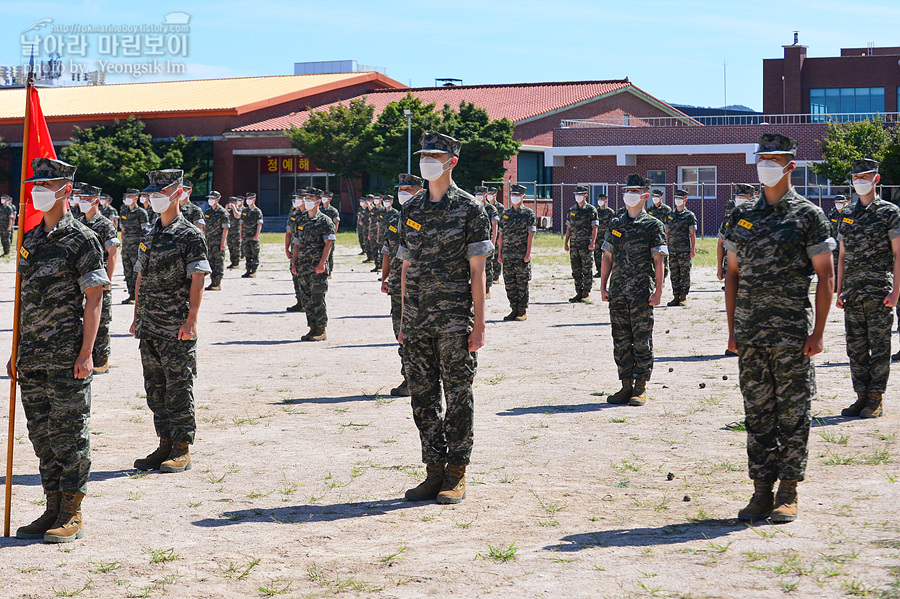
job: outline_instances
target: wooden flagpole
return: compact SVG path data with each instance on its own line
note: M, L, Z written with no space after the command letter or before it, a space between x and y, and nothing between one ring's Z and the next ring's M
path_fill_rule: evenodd
M17 374L16 363L18 350L20 326L20 310L21 276L19 269L19 258L24 236L25 213L26 199L25 194L28 164L31 121L31 99L34 75L32 71L27 78L25 99L26 97L23 143L20 192L20 200L18 218L18 232L16 246L16 270L14 308L14 315L10 364L10 386L9 421L7 447L7 462L5 484L5 501L4 536L9 537L10 532L14 437L15 427L17 380Z

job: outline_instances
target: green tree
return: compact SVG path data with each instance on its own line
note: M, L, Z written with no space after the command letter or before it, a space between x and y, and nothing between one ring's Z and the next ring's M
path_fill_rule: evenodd
M412 152L419 149L418 142L425 131L440 130L441 116L435 110L436 104L424 104L421 99L408 93L403 99L389 103L378 117L372 128L374 148L369 161L370 169L387 180L395 182L398 174L407 172L408 144L408 121L403 111L408 110L412 111L411 128ZM418 158L412 155L410 167L414 174L418 174L417 164Z
M880 161L884 159L886 150L895 136L891 130L885 128L883 118L879 116L858 122L838 123L829 123L824 138L818 141L824 161L813 166L815 173L830 180L833 185L842 185L848 183L852 160L870 158Z

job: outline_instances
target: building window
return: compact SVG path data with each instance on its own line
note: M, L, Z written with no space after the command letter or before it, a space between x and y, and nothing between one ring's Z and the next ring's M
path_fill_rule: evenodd
M608 186L605 184L590 184L590 196L589 200L593 206L597 207L597 197L601 194L608 194ZM606 199L609 201L609 198Z
M678 183L681 188L688 192L689 198L698 199L702 196L706 199L716 199L716 166L692 166L690 167L679 167L678 172Z
M840 114L849 115L838 120L861 120L885 112L884 87L861 87L857 88L810 88L810 115L835 115ZM816 122L823 122L827 119L822 117Z
M795 170L791 174L791 182L797 193L815 202L820 198L829 197L833 196L830 183L827 179L818 176L813 169L813 163L797 163Z
M552 189L552 168L544 166L544 152L525 152L518 153L517 160L518 183L526 188L527 197L531 198L546 199L551 197Z
M660 190L665 193L666 174L665 170L649 170L647 173L647 178L652 182L651 190Z

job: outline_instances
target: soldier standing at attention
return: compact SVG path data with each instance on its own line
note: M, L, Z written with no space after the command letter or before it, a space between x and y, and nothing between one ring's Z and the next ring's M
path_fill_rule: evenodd
M243 257L242 251L241 234L241 224L242 200L234 196L230 196L227 209L229 214L229 226L227 238L228 251L230 264L226 269L235 269L239 268L241 258Z
M366 215L368 204L366 197L364 196L359 198L359 205L356 217L356 227L360 249L360 256L364 256L367 255L366 248L366 234L367 230Z
M297 236L293 239L292 272L299 275L303 307L306 313L309 332L301 337L301 341L326 341L327 311L325 298L328 286L328 259L336 237L334 224L330 218L318 210L321 191L315 188L307 188L304 192L304 209L306 213L304 220L297 225Z
M111 205L112 197L105 193L101 195L100 202L100 206L99 210L101 214L111 221L118 232L119 216L115 208Z
M493 211L496 217L492 222L491 229L491 241L494 248L492 255L488 258L491 262L492 279L491 283L498 284L502 271L502 266L499 261L499 255L496 250L498 242L500 217L503 211L503 203L497 204L498 188L488 185L486 195L487 203L493 207Z
M340 213L337 207L332 206L331 203L333 197L333 193L329 191L323 191L321 200L320 211L330 218L334 224L336 233L338 232L340 223ZM334 268L334 262L335 244L333 244L331 250L328 261L328 266L329 278L331 278Z
M137 202L139 193L138 189L127 188L123 201L123 206L120 211L120 227L122 231L122 257L123 269L127 287L128 296L121 304L133 304L136 296L135 289L136 274L135 267L137 260L142 236L149 221L149 217L146 211Z
M724 242L731 212L734 208L754 199L756 192L754 187L746 184L737 184L735 187L735 195L733 201L726 203L726 215L725 220L721 223L718 235L717 244L717 278L723 282L722 290L725 290L724 280L728 262L727 253L724 247ZM738 353L727 347L724 353L725 357L737 357Z
M179 201L182 215L188 222L198 227L202 233L204 233L205 225L203 218L204 214L200 207L193 203L190 199L193 187L190 181L185 180L183 183L182 195Z
M844 195L839 194L834 197L834 205L827 215L831 228L832 237L838 241L837 247L833 252L833 256L835 267L835 275L837 278L837 270L840 263L840 246L839 237L841 220L843 219L842 212L850 203ZM840 295L838 286L838 295Z
M669 206L664 203L664 194L662 190L654 189L652 192L652 202L646 209L647 213L661 221L665 225L667 222L667 218L672 210Z
M79 198L79 209L83 215L83 222L96 236L103 250L103 263L108 277L111 281L117 262L120 243L116 233L116 229L112 222L100 213L99 205L101 189L85 184L79 184L81 191ZM103 374L109 371L109 357L111 352L109 327L111 320L111 291L108 285L103 288L101 317L92 355L94 374Z
M596 239L600 240L601 246L612 218L615 216L615 211L608 207L608 197L606 193L600 193L597 197L596 201L597 205L598 229ZM601 272L603 251L595 249L594 256L596 271L593 278L601 278Z
M497 251L499 255L498 261L504 266L504 281L511 312L503 319L507 321L523 321L527 319L527 309L529 298L529 283L531 276L531 252L534 234L536 230L536 217L532 210L522 205L525 196L526 188L520 185L510 185L511 207L505 210L501 217Z
M205 233L211 270L211 281L206 290L216 291L221 290L221 284L224 274L225 249L230 228L230 221L228 211L220 205L221 193L212 190L207 198L209 206L203 217L205 224Z
M147 456L134 462L134 468L141 470L158 469L162 472L173 473L191 469L190 444L194 442L196 426L193 391L193 379L196 375L197 319L203 293L205 276L211 272L205 239L200 231L181 216L179 203L182 179L182 170L168 169L148 172L150 184L144 191L150 193L151 208L161 217L142 241L137 270L137 297L133 322L130 332L138 338L148 406L153 413L156 434L159 438L159 447Z
M759 139L757 171L764 190L759 200L733 209L724 241L728 254L725 297L729 331L729 348L739 353L739 378L745 406L749 476L754 481L754 493L748 505L737 514L740 520L770 519L774 522L787 522L797 519L797 482L803 480L807 461L811 401L816 392L815 371L811 357L823 350L822 338L834 290L834 271L831 253L835 245L824 212L794 191L789 176L795 168L796 141L778 134L763 134ZM815 325L809 293L813 272L817 275ZM773 495L774 482L780 479L777 495Z
M659 220L642 211L650 195L650 180L636 174L627 176L623 197L626 211L611 220L602 248L604 252L601 275L601 300L609 302L609 309L614 356L622 386L620 390L606 399L609 404L641 406L646 403L646 383L650 380L653 366L653 306L659 305L664 281L664 256L668 253L664 226Z
M55 159L39 158L30 163L35 174L24 183L34 183L32 194L34 208L44 212L43 222L24 234L18 265L21 276L21 313L20 342L15 374L9 361L7 371L11 379L18 377L29 436L39 461L41 483L46 497L45 512L33 522L18 529L16 535L19 539L41 539L54 543L69 542L84 536L81 502L85 495L91 466L88 422L90 415L93 347L101 314L103 288L110 284L102 260L102 249L95 235L71 216L66 203L73 186L75 167Z
M0 240L2 240L3 256L9 256L12 236L12 229L16 214L16 210L12 203L12 198L8 195L3 194L0 198Z
M246 271L241 278L255 278L259 264L260 244L260 235L264 219L261 211L256 205L256 194L248 193L245 200L246 204L241 213L241 229L242 251L245 258Z
M587 202L589 191L588 186L578 185L575 191L576 205L569 209L565 236L564 249L570 253L570 262L577 295L569 299L569 303L578 303L588 300L592 288L593 270L593 256L599 225L596 208Z
M149 194L145 193L141 193L139 199L140 204L146 213L149 220L144 226L145 231L153 227L159 219L159 215L152 210L149 200Z
M400 212L392 208L387 224L382 251L382 292L388 294L391 300L391 314L394 336L399 340L402 312L402 299L401 280L402 262L397 256L399 245ZM397 189L397 197L401 208L414 196L422 191L424 181L420 178L410 174L400 174ZM403 380L400 385L390 390L391 396L402 396L406 397L410 395L405 367L404 346L398 343L398 351L401 361L401 375Z
M666 237L671 267L671 279L674 297L667 306L685 306L687 296L690 290L692 260L696 253L696 239L697 219L693 212L686 208L687 191L679 189L675 191L674 198L675 210L671 211L667 217Z
M492 243L496 241L496 236L499 225L500 214L492 203L487 200L488 187L484 186L475 186L475 200L481 203L491 223L491 235ZM494 279L493 272L494 257L493 253L486 258L486 299L490 298L491 288Z
M367 241L368 255L370 260L375 263L371 272L380 272L381 268L380 253L381 247L377 242L379 218L383 210L381 205L383 197L379 194L375 194L372 202L373 206L371 210L368 225Z
M394 200L393 195L383 194L381 208L377 218L377 226L376 245L378 258L375 263L379 273L381 272L383 264L382 251L384 243L384 236L387 230L387 220L389 220L389 213L392 209Z
M477 363L476 351L485 344L485 262L492 249L489 221L483 207L453 183L452 170L459 161L460 141L439 133L427 133L422 136L420 167L422 177L430 182L428 191L416 195L402 207L398 256L402 261L403 310L400 339L403 343L413 416L420 435L426 478L420 485L406 491L405 498L411 501L437 500L441 504L459 504L466 496L466 472L473 444L474 399L472 389ZM444 391L444 407L441 400L441 387Z
M289 213L288 218L285 235L285 253L289 261L290 268L296 301L294 305L287 307L285 311L292 312L303 312L302 294L300 280L300 275L294 271L292 264L293 260L293 241L298 235L298 227L305 218L306 213L303 208L304 202L302 192L305 190L301 189L292 197L292 207Z
M851 209L843 211L840 229L840 253L837 282L837 307L844 309L846 348L850 363L852 384L858 398L854 404L842 410L841 416L875 418L883 415L883 398L890 372L893 309L897 304L900 290L900 208L876 195L876 186L880 180L879 163L871 159L853 160L851 172L852 184L860 199Z

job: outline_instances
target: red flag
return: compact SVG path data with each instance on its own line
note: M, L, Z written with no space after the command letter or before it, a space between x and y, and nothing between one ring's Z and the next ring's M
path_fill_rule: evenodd
M28 156L23 158L27 163L29 176L35 176L30 166L33 159L38 158L48 158L57 159L57 157L41 107L37 89L32 86L28 86L30 110L30 123L25 124L29 128ZM25 184L25 197L26 201L24 227L25 232L29 231L42 222L43 212L36 210L32 202L31 192L33 184Z

